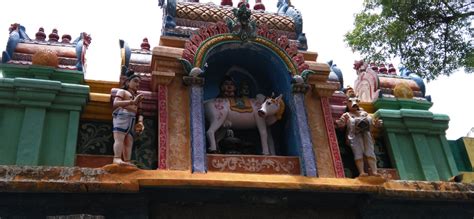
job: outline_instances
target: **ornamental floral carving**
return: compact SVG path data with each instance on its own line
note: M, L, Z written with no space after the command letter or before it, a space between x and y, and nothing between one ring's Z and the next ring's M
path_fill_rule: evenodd
M209 156L207 157L211 159L210 163L210 170L228 172L240 172L263 173L278 173L295 174L299 174L299 165L296 160L285 159L281 159L269 157L263 157L259 158L255 157L237 156L211 157Z
M289 41L288 36L284 35L279 36L275 31L276 30L269 29L267 25L261 23L256 29L253 24L247 24L249 21L243 23L233 20L229 20L227 25L220 21L209 26L203 26L195 33L191 36L185 44L185 48L182 55L182 60L186 61L186 65L195 66L195 58L198 54L202 44L211 43L219 43L208 39L210 39L217 35L230 33L234 36L238 36L243 42L248 40L258 42L255 36L259 38L263 38L275 44L275 48L280 48L291 60L296 67L298 72L300 74L304 71L309 69L309 65L305 63L303 54L299 53L297 43ZM236 40L232 37L228 38L220 38L219 42L227 40Z

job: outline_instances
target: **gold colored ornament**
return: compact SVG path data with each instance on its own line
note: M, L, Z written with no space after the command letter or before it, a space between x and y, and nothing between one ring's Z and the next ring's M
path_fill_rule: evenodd
M401 98L412 99L414 95L412 90L406 82L401 82L396 85L394 89L394 96L398 98Z
M47 66L54 67L58 67L59 61L58 62L58 57L55 52L54 52L50 50L39 50L41 51L37 51L32 57L32 64L35 65Z

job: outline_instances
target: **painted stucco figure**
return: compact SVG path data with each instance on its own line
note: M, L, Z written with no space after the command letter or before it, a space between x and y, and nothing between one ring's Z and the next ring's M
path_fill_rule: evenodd
M364 156L367 160L367 162L370 169L369 173L370 175L379 176L377 172L376 157L374 151L374 141L370 132L371 126L380 127L382 126L382 120L372 118L367 112L360 108L358 103L360 102L353 89L349 87L346 91L347 100L346 101L347 106L346 111L340 118L335 121L337 127L346 127L346 142L352 149L356 166L359 172L359 176L368 176L364 168Z
M220 92L219 97L235 97L237 91L236 86L234 81L231 77L227 76L226 76L220 85Z
M123 85L117 92L113 101L113 115L114 155L113 164L134 165L130 162L134 135L143 133L144 128L143 121L143 117L139 112L140 104L143 99L143 94L137 94L141 78L132 71L126 73L128 76ZM137 118L139 122L136 122Z
M269 145L273 147L270 133L269 126L280 120L284 112L285 106L282 95L275 98L266 98L262 95L258 93L257 98L245 98L247 103L243 104L239 104L238 97L226 97L225 95L221 95L217 98L206 101L204 104L206 118L209 122L210 126L206 133L209 143L209 152L216 152L218 143L222 138L216 138L216 131L221 128L244 129L248 129L256 127L259 131L262 149L262 154L266 155L270 154L270 150ZM230 84L226 90L224 85L224 91L232 91L231 93L236 89L232 86Z

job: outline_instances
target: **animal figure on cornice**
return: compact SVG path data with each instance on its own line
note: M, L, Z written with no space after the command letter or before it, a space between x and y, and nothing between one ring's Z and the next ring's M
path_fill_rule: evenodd
M216 139L216 131L220 128L248 129L257 127L260 135L262 150L262 154L266 155L270 155L269 140L272 142L269 126L281 119L285 109L285 105L281 94L275 98L268 98L264 100L263 95L259 94L256 99L250 97L251 112L239 112L232 109L234 98L217 98L209 100L204 103L206 118L209 122L210 126L206 133L209 141L209 152L216 152L218 142L223 139Z
M404 77L408 77L415 81L420 88L420 92L421 91L423 96L425 96L426 88L423 79L421 78L413 72L406 67L404 66L402 66L399 68L400 76ZM431 97L429 96L428 95L427 99L431 100Z
M337 80L340 84L340 90L344 89L343 88L344 83L343 79L343 75L342 71L338 68L336 64L333 63L333 60L327 61L331 71L329 77L334 77L334 79L338 79Z
M125 75L128 69L129 69L129 65L131 56L131 50L128 44L124 40L120 39L119 38L119 43L121 51L121 61L122 59L121 68L121 74Z
M82 32L78 38L77 37L73 43L74 44L76 44L76 59L77 57L76 67L78 71L84 71L85 69L85 61L86 61L85 57L86 51L91 42L92 39L90 35L85 32Z
M2 57L2 63L5 63L9 61L13 55L14 52L18 43L24 40L31 40L28 36L25 31L25 27L17 23L13 23L9 28L9 33L10 35L7 44L6 49L7 50L3 52Z
M296 25L296 30L297 34L300 34L302 31L302 16L300 11L298 10L292 5L290 0L278 0L277 7L277 12L279 15L283 15L287 16L292 17Z
M299 49L302 50L306 51L307 49L307 40L304 33L302 31L303 25L303 21L301 12L298 10L292 5L290 0L278 0L277 7L277 14L280 15L288 16L292 18L295 24L295 29L297 36L298 34Z

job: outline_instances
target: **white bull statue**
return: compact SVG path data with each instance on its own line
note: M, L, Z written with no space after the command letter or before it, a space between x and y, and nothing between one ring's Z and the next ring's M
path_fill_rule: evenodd
M263 95L257 95L257 99L248 99L252 108L245 112L240 112L231 109L231 99L225 98L217 98L209 100L204 103L206 119L210 124L207 135L210 146L209 147L209 151L216 151L217 149L216 145L222 138L216 139L215 135L217 130L222 127L226 128L243 129L248 129L257 127L260 135L262 150L262 154L266 155L270 155L269 144L269 139L272 147L273 147L273 143L270 131L267 127L280 120L284 112L285 105L281 95L275 98L264 98ZM273 149L271 153L275 153Z

